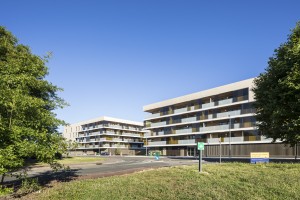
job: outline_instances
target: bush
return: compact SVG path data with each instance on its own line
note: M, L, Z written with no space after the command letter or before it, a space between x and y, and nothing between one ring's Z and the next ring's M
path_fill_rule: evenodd
M0 197L2 197L10 194L13 193L13 188L5 188L7 187L1 188L0 186Z
M38 182L38 179L36 178L25 178L22 182L20 189L17 191L17 195L23 195L31 193L37 191L41 189L41 187Z

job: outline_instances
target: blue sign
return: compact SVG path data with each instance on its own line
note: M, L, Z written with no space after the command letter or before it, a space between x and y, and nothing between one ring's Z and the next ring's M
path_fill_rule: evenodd
M251 158L250 162L252 163L250 164L264 163L269 163L269 158Z

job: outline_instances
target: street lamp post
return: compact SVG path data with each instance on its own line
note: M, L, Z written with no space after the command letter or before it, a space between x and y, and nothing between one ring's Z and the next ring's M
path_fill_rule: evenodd
M229 158L231 158L231 118L229 114Z

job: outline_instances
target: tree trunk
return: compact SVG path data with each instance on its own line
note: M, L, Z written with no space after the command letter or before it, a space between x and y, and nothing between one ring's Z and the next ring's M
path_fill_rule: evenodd
M298 154L298 143L296 143L295 146L295 160L297 160Z

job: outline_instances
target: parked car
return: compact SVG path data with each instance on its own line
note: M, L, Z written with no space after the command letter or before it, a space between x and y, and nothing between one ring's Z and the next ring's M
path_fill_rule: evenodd
M100 155L104 156L108 156L110 154L107 152L101 152Z

